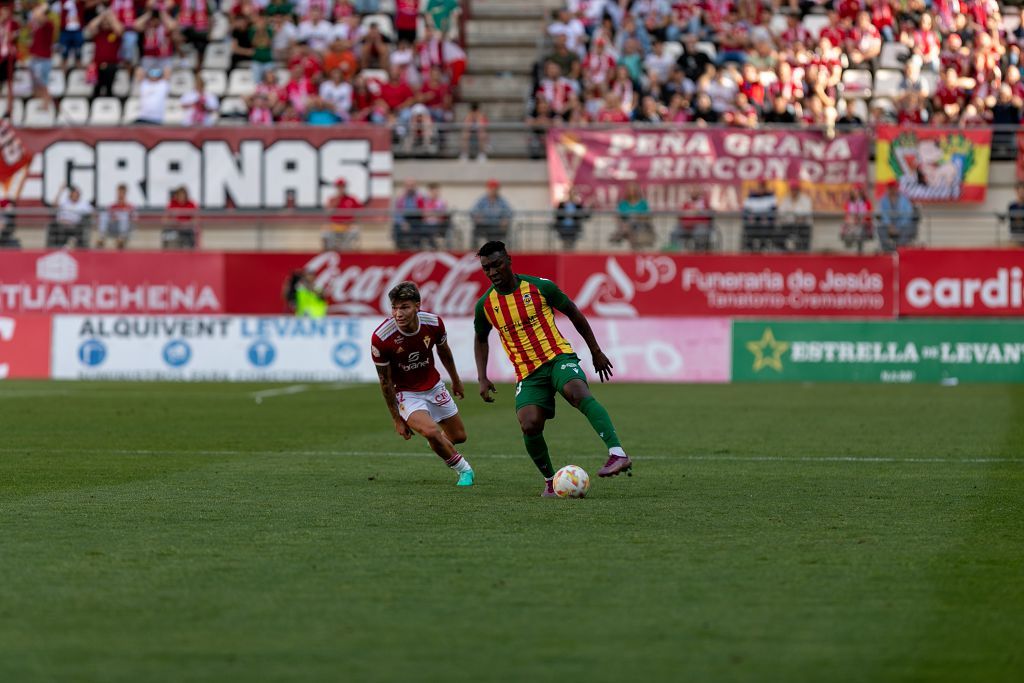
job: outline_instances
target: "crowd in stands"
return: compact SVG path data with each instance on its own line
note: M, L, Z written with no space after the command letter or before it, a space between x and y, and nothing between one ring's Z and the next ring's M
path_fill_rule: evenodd
M539 134L545 127L563 123L690 123L753 127L763 124L795 123L827 129L871 123L1018 124L1021 119L1024 91L1020 70L1024 33L1018 13L1004 18L998 0L568 0L546 29L552 47L538 66L528 120Z
M113 123L209 125L226 118L263 125L304 122L312 125L354 121L386 125L410 133L411 143L428 144L434 136L434 123L453 120L453 93L466 67L465 53L452 38L457 0L138 0L29 0L0 4L0 86L10 81L15 96L26 98L24 120L14 124L72 123L78 110L62 101L93 99L92 115L97 114L96 99L117 98L116 110L124 112ZM102 119L112 104L104 99Z

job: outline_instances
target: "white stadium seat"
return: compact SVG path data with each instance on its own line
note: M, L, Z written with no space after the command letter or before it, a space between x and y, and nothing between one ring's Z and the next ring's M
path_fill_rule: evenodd
M52 103L40 98L32 98L26 102L23 124L26 127L50 127L54 125L56 116Z
M252 69L238 68L231 71L228 83L227 94L233 96L245 97L251 95L255 90L255 85Z
M243 98L239 97L225 97L221 102L219 110L221 117L231 117L235 118L248 116L248 108Z
M870 72L865 70L845 70L842 75L843 91L843 96L849 98L855 98L866 99L871 97L872 93L872 76Z
M168 99L165 111L164 122L165 125L182 125L184 122L184 110L179 100L175 98L176 99Z
M169 79L170 95L177 97L187 92L192 91L195 87L195 76L192 71L184 70L177 70L172 72Z
M95 41L86 41L82 46L81 57L80 64L89 64L93 62L95 55Z
M226 42L212 43L207 45L202 65L204 69L216 69L227 70L231 65L231 50L230 45Z
M922 71L921 75L921 79L924 85L924 95L929 98L935 94L938 84L938 74L930 71Z
M52 69L50 73L47 88L51 97L58 98L63 97L66 87L66 79L65 72L60 69Z
M59 125L76 126L83 126L88 123L89 115L89 100L83 97L65 97L61 99L58 112L57 122Z
M31 74L28 69L15 69L12 85L13 87L13 96L25 98L33 95L33 82ZM6 83L0 92L6 97L8 90Z
M905 58L910 56L911 50L907 46L897 43L884 43L880 52L878 64L880 68L902 70Z
M87 97L91 96L94 90L94 86L87 81L85 69L79 68L71 70L68 74L67 79L67 83L64 95L70 97Z
M120 100L115 97L100 97L93 100L91 106L91 111L89 123L95 126L116 126L120 124L122 115L122 108Z
M695 43L695 48L696 50L705 54L714 62L717 58L717 48L713 42L705 41Z
M130 125L135 123L138 118L140 111L140 102L138 97L128 97L124 104L122 123L125 125Z
M874 93L876 96L883 97L895 98L899 96L899 89L902 76L901 72L895 70L885 69L878 69L875 74L874 81Z
M808 31L815 40L817 40L822 30L829 25L830 21L828 17L823 15L809 14L803 18L802 23L803 27Z
M217 42L225 40L228 36L230 32L230 23L226 14L222 13L216 13L212 18L212 24L209 38L211 42Z
M14 126L18 126L22 125L22 121L24 114L24 100L15 97L12 101L11 115L8 121ZM6 116L8 112L8 98L3 96L0 100L0 117Z
M385 14L374 14L363 17L360 25L366 27L372 24L376 24L381 34L393 42L395 41L395 33L391 17Z
M665 41L663 45L664 54L669 57L674 61L677 61L682 54L684 48L683 48L682 44L677 41Z
M219 97L223 97L227 90L227 77L224 70L216 69L203 69L200 74L205 86L205 90Z
M125 98L131 94L131 84L132 78L131 71L127 69L119 69L115 76L112 89L114 97Z

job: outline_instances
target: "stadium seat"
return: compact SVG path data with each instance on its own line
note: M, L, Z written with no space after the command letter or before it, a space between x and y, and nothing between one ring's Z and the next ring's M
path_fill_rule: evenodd
M896 114L896 107L894 103L891 99L884 97L877 97L871 100L870 107L872 109L879 108L888 113L892 114Z
M33 85L31 73L28 69L16 69L14 75L12 83L13 89L13 96L25 98L33 95ZM6 84L0 91L6 96L8 89Z
M290 80L290 73L288 69L284 68L280 68L276 70L277 81L279 86L283 86L288 84Z
M122 106L120 100L115 97L100 97L92 100L89 124L96 126L116 126L120 124L122 115Z
M175 98L168 99L165 110L164 125L183 125L184 121L184 110L179 100Z
M204 69L217 69L226 70L230 68L231 64L231 46L226 42L212 43L207 45L202 65Z
M62 97L64 94L66 86L66 79L65 72L60 69L53 69L50 73L47 88L51 97L58 98Z
M81 97L65 97L60 100L58 112L57 121L58 125L77 126L83 126L87 124L89 119L89 102L87 98Z
M763 71L759 73L759 78L761 85L767 88L778 82L778 77L776 73L771 71Z
M874 95L881 97L895 98L899 96L899 92L902 75L899 71L887 69L878 69L875 74L874 81Z
M130 70L126 69L119 69L115 76L114 83L112 88L114 96L121 98L127 98L131 93L131 88L132 76Z
M78 68L71 70L68 74L66 87L64 95L70 97L87 97L91 96L95 87L86 80L86 69Z
M903 60L910 56L911 50L907 46L897 43L883 43L878 62L880 68L888 69L903 70Z
M673 61L677 61L682 54L684 48L683 48L682 44L677 41L667 41L663 43L663 49L666 56L671 58Z
M23 123L22 125L26 127L50 127L54 125L56 115L52 103L40 98L33 98L26 101Z
M717 50L714 43L707 41L703 41L695 44L695 49L705 54L714 62L717 58Z
M219 42L225 40L228 36L230 32L230 23L226 14L222 13L216 13L212 18L211 30L209 36L211 42Z
M221 101L220 110L221 120L235 118L247 118L248 114L248 108L243 98L239 97L226 97Z
M864 99L870 98L872 94L872 76L869 71L861 70L845 70L842 75L843 93L844 97Z
M924 95L929 97L935 94L937 88L939 75L936 72L924 71L921 74L921 79L924 85Z
M362 17L361 26L368 26L371 24L377 24L378 28L383 36L393 43L395 40L395 33L392 20L390 16L385 14L373 14Z
M868 122L870 117L867 102L861 99L860 99L850 101L850 112L864 122Z
M803 18L802 23L803 27L808 31L816 41L819 37L822 29L830 23L829 18L823 15L809 14Z
M15 97L12 101L11 115L8 120L14 126L18 126L22 125L22 121L24 114L24 100ZM0 99L0 119L8 114L8 100L5 96Z
M193 72L188 70L176 70L171 73L169 80L170 89L169 92L171 96L179 97L183 94L192 90L195 88L195 76Z
M1014 14L1005 14L1002 17L1001 29L1007 33L1011 33L1017 30L1021 24L1021 19L1020 15Z
M374 80L383 83L388 83L390 79L387 71L383 69L362 69L360 73L366 81Z
M128 97L124 103L122 123L125 125L130 125L135 123L139 115L140 109L139 97Z
M227 77L224 70L216 69L204 69L200 72L200 76L204 82L206 91L207 91L219 97L223 97L227 90Z
M86 41L82 46L81 57L80 64L89 64L94 61L95 53L95 41Z
M788 22L786 16L782 14L774 14L771 19L769 25L769 29L772 35L776 37L782 34L788 27Z
M238 68L231 71L228 83L227 94L233 96L245 97L251 95L255 89L255 85L252 69Z

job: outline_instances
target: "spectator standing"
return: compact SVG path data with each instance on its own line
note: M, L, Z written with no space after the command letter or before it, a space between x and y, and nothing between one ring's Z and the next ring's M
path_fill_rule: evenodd
M641 191L639 184L632 182L627 185L624 197L618 204L618 228L611 236L610 240L613 245L625 240L633 250L648 249L654 246L655 236L648 203Z
M47 236L47 247L64 247L73 239L76 247L82 248L88 244L88 232L94 209L92 205L84 199L79 189L74 186L64 186L58 193L56 204L57 208L54 221L50 226Z
M114 238L117 250L123 250L134 228L137 217L136 209L127 201L128 187L124 184L118 184L116 200L104 211L99 215L99 237L96 248L104 248L107 237Z
M141 68L137 70L137 76L139 100L139 113L135 123L159 125L163 123L169 91L168 70L157 67L152 67L145 71Z
M399 42L405 41L410 45L415 44L417 39L417 22L418 21L420 0L395 0L395 11L393 23L397 36Z
M914 207L909 198L901 192L898 182L892 181L887 185L885 193L879 202L877 220L877 231L880 245L883 251L891 252L897 248L911 243L916 237L916 220Z
M74 67L81 57L81 53L84 42L84 15L85 3L80 0L60 0L58 4L61 30L59 41L62 59L62 65L65 69Z
M136 64L139 58L138 47L139 35L134 29L137 18L136 9L134 0L110 0L110 9L123 28L120 59L129 64Z
M177 16L177 23L181 31L181 35L187 43L193 45L201 59L209 41L209 34L211 26L211 20L207 0L179 0L179 8Z
M451 225L451 217L448 204L441 196L439 183L434 182L428 185L428 194L424 201L424 219L425 233L428 237L430 249L437 248L438 244L444 244L447 240Z
M161 235L162 244L164 248L195 249L199 244L199 237L198 206L189 196L187 187L183 185L174 190L169 201L164 219L164 225Z
M195 88L191 91L184 93L180 99L180 103L185 110L185 116L184 121L186 125L195 126L209 126L215 122L219 108L219 98L215 95L206 90L204 81L198 75L195 80Z
M0 8L0 86L7 83L11 74L13 74L15 66L18 60L18 35L20 28L18 21L12 16L10 4L2 4Z
M1024 184L1018 184L1016 189L1017 193L1016 200L1009 205L1007 215L1009 226L1009 234L1011 241L1019 246L1024 245Z
M393 234L395 246L398 250L421 249L424 235L423 221L425 205L425 200L419 192L415 180L406 180L401 194L396 198L394 208L394 229Z
M150 0L144 13L137 19L134 27L140 36L142 47L142 58L141 65L144 70L148 71L155 68L161 70L170 68L174 50L173 37L178 25L157 0Z
M777 206L775 194L768 186L767 181L759 180L747 195L742 208L743 249L749 251L760 251L773 245L777 210Z
M108 9L98 14L87 26L85 32L87 37L94 41L95 49L94 64L96 68L97 78L92 97L113 97L113 84L120 61L122 35L124 31L124 27L113 11Z
M778 205L778 224L779 228L776 238L776 247L782 250L789 250L790 244L795 251L808 251L810 246L813 224L813 205L810 195L802 191L801 181L792 181L789 192Z
M565 197L556 207L554 220L552 228L562 242L565 251L573 251L583 231L584 221L590 218L590 211L585 205L578 190L574 187L569 187Z
M845 206L844 221L840 235L841 239L847 247L857 245L858 253L862 253L864 243L873 238L873 206L863 185L859 185L851 191Z
M52 69L52 62L55 33L55 26L48 13L48 7L46 2L40 2L31 11L28 26L31 33L31 40L29 49L30 61L30 67L33 83L33 90L36 95L48 100L50 99L48 87L50 73Z
M355 245L359 236L359 229L356 223L358 212L363 208L363 204L357 199L347 193L347 181L340 177L336 182L337 194L328 201L327 208L329 212L329 226L322 235L323 247L324 251L335 250L341 250Z
M500 194L500 183L495 179L489 179L486 184L486 193L472 206L471 217L474 225L473 232L473 238L474 244L480 244L490 241L502 241L506 239L513 215L513 211L510 205Z
M276 67L273 53L274 31L267 19L262 15L257 15L248 30L249 44L252 50L252 67L254 83L259 83L263 81L265 74Z

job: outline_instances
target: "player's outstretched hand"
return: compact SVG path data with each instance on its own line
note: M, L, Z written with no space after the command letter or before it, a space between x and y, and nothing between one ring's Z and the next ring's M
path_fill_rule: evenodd
M464 399L464 386L461 380L452 380L451 391L454 396L459 399Z
M394 421L396 432L406 440L410 440L412 436L412 431L409 427L405 421L399 418Z
M612 371L613 365L603 352L599 351L592 355L593 364L602 382L610 380L612 376Z
M490 394L497 393L497 390L493 383L489 380L481 380L479 383L479 391L480 395L485 402L494 402L494 397Z

